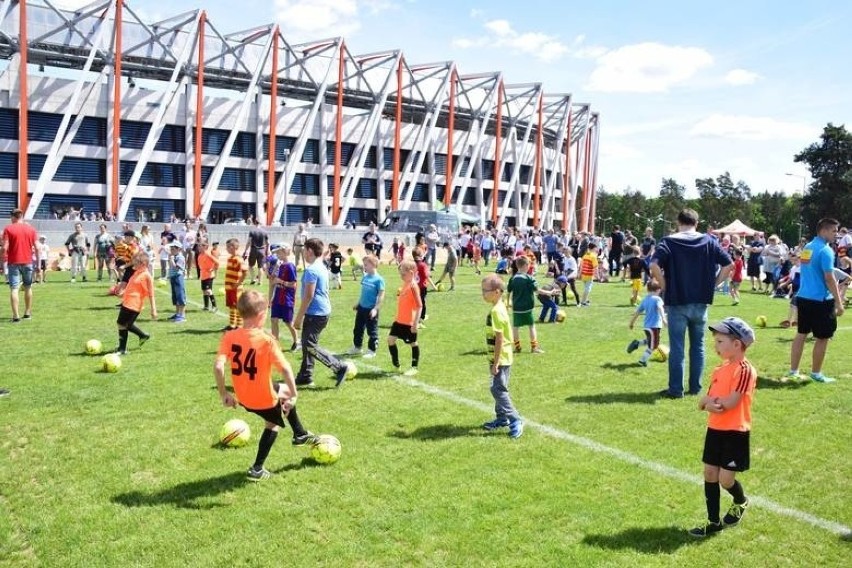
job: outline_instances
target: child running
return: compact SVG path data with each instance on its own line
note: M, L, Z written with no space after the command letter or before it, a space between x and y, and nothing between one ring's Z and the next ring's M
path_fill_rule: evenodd
M508 391L509 382L513 360L513 350L509 340L511 326L509 315L503 300L503 282L498 275L492 274L482 279L481 286L483 299L492 306L486 319L486 342L493 352L488 354L492 357L490 368L491 381L490 390L495 402L495 419L482 425L485 430L492 431L502 427L509 427L509 437L516 439L523 434L524 422L515 408Z
M758 373L745 356L746 350L755 340L755 333L742 319L729 317L708 327L713 333L716 351L723 363L713 371L709 392L699 400L698 409L708 412L708 423L702 460L704 464L704 490L708 519L707 523L690 530L689 535L698 538L704 538L722 530L739 524L749 504L741 484L736 479L736 473L748 470L750 465L749 443L751 424L751 406ZM720 484L733 498L733 503L720 520Z
M257 454L254 463L247 471L248 480L261 481L269 478L271 474L264 466L269 453L277 438L279 429L285 426L285 416L293 431L292 445L299 446L307 444L315 438L301 423L296 409L297 393L293 372L280 349L278 342L263 330L268 302L258 290L250 290L241 295L237 305L242 323L241 328L227 332L222 338L214 366L214 373L220 398L224 407L236 407L238 403L249 412L256 414L265 420L265 427L259 439ZM229 369L235 394L229 393L225 386L226 364ZM272 378L273 371L281 372L284 383L274 382Z
M417 267L414 261L405 260L400 263L398 268L403 284L398 293L397 312L388 337L388 344L393 366L398 371L400 367L399 354L396 342L398 338L407 344L411 346L412 358L411 368L403 374L407 376L415 376L418 372L420 350L417 340L423 305L418 285L414 280L417 272Z
M667 324L663 300L660 296L661 286L657 281L652 279L647 284L648 293L635 311L629 323L629 327L631 331L640 314L645 314L643 325L645 340L632 340L627 348L627 352L631 353L644 344L646 348L638 364L645 366L656 348L659 346L661 328Z
M119 344L115 352L121 355L128 355L127 344L130 331L139 337L139 343L140 347L152 337L139 328L135 323L143 308L145 299L149 299L152 319L157 319L157 313L153 279L148 270L149 257L143 250L135 253L128 268L131 273L127 280L117 321Z

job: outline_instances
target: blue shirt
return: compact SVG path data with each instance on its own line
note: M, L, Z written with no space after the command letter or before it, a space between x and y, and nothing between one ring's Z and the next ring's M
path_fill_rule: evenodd
M641 302L635 312L639 314L645 313L643 328L648 329L657 329L662 328L662 320L661 309L663 306L663 301L661 297L649 293Z
M385 283L383 278L378 273L370 274L365 272L361 280L361 291L359 301L359 306L363 308L367 308L371 309L376 307L379 293L385 290Z
M545 251L548 253L552 253L556 252L557 244L558 244L558 240L556 236L552 234L548 234L543 237L543 241L545 246Z
M730 256L722 249L717 240L708 235L690 231L665 237L658 243L651 261L657 263L664 273L665 282L664 301L666 305L671 306L694 304L713 304L717 266L726 267L732 263Z
M834 266L834 253L825 240L818 236L804 247L800 254L800 287L796 297L810 300L821 301L833 299L823 277L827 273L832 273Z
M305 290L307 284L316 283L313 299L306 310L306 315L321 316L329 316L331 313L331 304L329 294L329 285L328 272L321 258L317 258L314 263L308 265L302 275L301 282L301 301L305 302Z

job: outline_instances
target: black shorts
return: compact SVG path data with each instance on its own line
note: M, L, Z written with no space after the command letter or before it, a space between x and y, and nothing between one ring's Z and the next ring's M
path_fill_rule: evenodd
M251 247L248 257L248 266L251 267L255 266L257 267L261 267L264 260L264 250Z
M276 404L275 406L264 409L253 409L243 406L247 411L259 416L268 422L275 424L282 428L286 427L286 419L281 404ZM274 391L280 392L281 384L277 382L273 382Z
M750 465L750 455L749 446L750 432L730 431L724 431L708 428L706 435L702 461L706 464L720 467L729 471L742 472L748 470Z
M130 280L132 276L135 271L134 267L132 265L128 265L125 269L122 275L121 282L128 283L129 283Z
M403 324L395 321L392 325L390 331L390 336L396 337L401 340L406 344L417 343L417 333L411 333L411 326L407 324Z
M135 311L128 308L122 305L119 312L116 323L121 327L128 328L133 325L140 314L140 312Z
M201 290L203 291L212 290L213 286L214 278L209 278L211 279L205 279L201 280Z
M837 328L837 321L833 300L819 301L807 299L799 297L797 299L798 317L797 332L803 334L812 333L815 338L820 339L828 339L832 338Z

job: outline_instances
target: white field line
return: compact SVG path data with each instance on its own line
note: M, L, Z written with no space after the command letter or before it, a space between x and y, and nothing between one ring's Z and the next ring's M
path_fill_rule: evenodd
M631 453L599 443L591 439L576 435L529 419L524 417L525 425L539 431L547 436L574 444L597 453L605 454L668 478L694 485L703 484L703 478L660 463L645 459ZM821 518L806 512L782 505L770 499L755 495L749 495L750 503L778 515L785 516L815 527L820 528L842 537L852 537L852 528L837 522ZM481 411L487 414L493 412L493 406L460 396L454 393L402 375L391 375L391 379L403 385L416 388L454 403ZM358 361L356 365L360 368L376 372L385 372L384 369ZM227 318L227 309L218 311L215 315ZM187 299L187 303L199 306L203 305Z

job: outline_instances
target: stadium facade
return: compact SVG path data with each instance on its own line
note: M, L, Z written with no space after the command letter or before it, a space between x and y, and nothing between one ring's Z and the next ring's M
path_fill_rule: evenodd
M61 10L44 0L2 0L0 7L0 61L6 61L0 77L0 213L20 206L29 218L51 218L69 209L109 213L120 221L160 221L174 216L206 219L211 222L253 215L267 224L291 224L307 220L335 226L381 220L390 209L432 209L440 203L498 225L537 226L584 230L593 226L600 118L587 104L574 102L570 94L547 94L540 83L512 84L499 72L465 74L451 61L422 64L408 62L401 50L353 55L342 37L291 45L274 24L234 33L224 33L199 9L155 23L144 22L124 0L95 1L76 11Z

